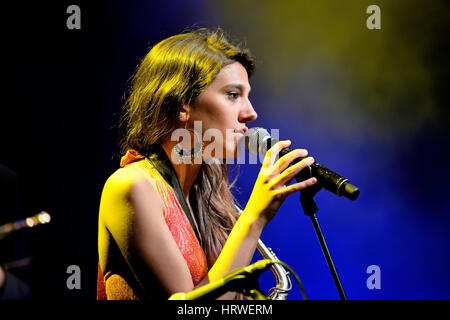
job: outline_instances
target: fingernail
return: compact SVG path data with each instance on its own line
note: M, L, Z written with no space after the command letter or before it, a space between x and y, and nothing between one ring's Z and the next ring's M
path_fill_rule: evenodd
M311 182L312 181L314 183L318 182L317 181L317 179L316 178L312 178Z
M308 163L311 164L315 163L314 162L314 158L313 157L309 157Z

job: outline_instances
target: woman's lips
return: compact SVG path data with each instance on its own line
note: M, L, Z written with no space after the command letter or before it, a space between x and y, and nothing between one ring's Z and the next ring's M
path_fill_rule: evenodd
M235 130L235 140L237 144L238 142L238 144L242 142L242 141L246 141L244 140L245 138L245 134L244 130Z
M240 136L239 139L241 139L244 135L244 131L242 130L234 130L234 133Z

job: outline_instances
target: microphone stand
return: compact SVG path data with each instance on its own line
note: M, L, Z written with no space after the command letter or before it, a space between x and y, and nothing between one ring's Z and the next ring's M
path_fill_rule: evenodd
M318 208L316 203L314 199L315 194L323 188L320 184L320 180L318 179L317 183L314 185L305 189L300 192L300 201L303 208L304 214L310 217L313 225L321 247L334 281L339 294L341 300L347 300L347 298L332 258L323 234L319 223L316 214L318 212Z

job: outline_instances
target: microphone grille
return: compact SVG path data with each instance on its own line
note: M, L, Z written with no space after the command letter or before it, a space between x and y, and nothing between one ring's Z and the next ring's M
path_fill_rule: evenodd
M269 132L265 129L260 127L253 127L248 130L246 134L245 141L245 146L249 153L254 154L265 154L267 151L267 146L266 141L270 136Z

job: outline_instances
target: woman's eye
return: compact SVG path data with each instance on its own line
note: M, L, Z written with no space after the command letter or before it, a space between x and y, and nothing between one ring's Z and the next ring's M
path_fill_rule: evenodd
M235 92L229 92L228 91L227 96L232 99L237 99L239 95L239 93Z

